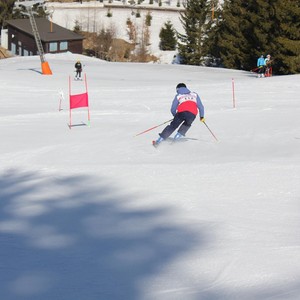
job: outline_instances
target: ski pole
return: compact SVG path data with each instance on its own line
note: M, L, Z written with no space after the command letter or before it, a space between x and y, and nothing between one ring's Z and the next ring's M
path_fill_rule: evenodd
M135 135L136 136L138 136L154 129L167 123L173 120L172 118L171 120L169 120L165 122L150 128L146 130Z
M215 139L217 142L218 140L214 134L208 126L205 121L202 121L203 124L204 122L204 124L210 132Z

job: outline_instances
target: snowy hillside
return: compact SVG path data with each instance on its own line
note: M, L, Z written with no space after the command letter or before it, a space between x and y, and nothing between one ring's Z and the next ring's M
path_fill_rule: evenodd
M253 74L239 71L178 65L119 63L110 63L78 55L46 55L53 76L41 75L39 57L17 57L0 61L1 108L0 113L0 170L1 174L0 189L0 280L1 300L67 300L215 300L300 299L300 207L299 203L300 189L300 86L299 75L257 79ZM156 150L151 144L164 126L135 137L137 133L160 124L172 118L169 111L177 82L183 82L199 93L205 107L207 124L218 139L218 143L203 124L196 120L187 136L194 139L173 145L166 143ZM91 122L87 127L87 109L74 109L72 115L74 127L69 128L68 75L74 75L74 63L79 58L83 63L88 82ZM84 92L83 82L72 80L72 93ZM233 108L232 79L234 79L236 108Z
M134 25L139 36L142 32L145 22L146 15L150 13L152 18L150 28L149 26L151 44L149 48L149 52L157 57L162 63L171 63L174 55L176 51L159 51L159 44L160 43L159 34L161 29L167 21L170 21L175 29L179 32L183 32L182 25L179 18L180 14L175 1L167 2L163 1L163 6L160 8L157 3L153 5L147 5L146 3L142 5L124 5L119 1L115 1L110 4L106 0L104 3L96 1L77 3L62 3L56 2L47 4L49 12L51 12L53 22L73 31L76 21L84 31L93 32L99 32L103 29L112 29L115 33L117 38L123 39L130 42L126 23L129 18ZM112 17L107 17L108 10L112 15ZM137 11L142 16L136 17ZM181 6L181 10L184 8Z

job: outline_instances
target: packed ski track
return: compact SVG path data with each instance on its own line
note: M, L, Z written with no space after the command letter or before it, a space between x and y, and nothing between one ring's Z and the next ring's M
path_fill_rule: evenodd
M119 299L156 300L282 299L297 300L300 296L300 228L299 224L300 134L300 86L299 75L258 78L248 72L223 69L164 64L112 63L68 53L57 55L45 55L54 75L41 75L39 57L16 57L0 61L1 108L0 113L1 165L0 198L0 277L1 299L9 300L30 299L115 300ZM185 82L190 89L198 92L205 107L205 120L218 142L197 117L186 137L191 139L181 143L163 143L156 149L151 144L166 124L137 136L141 132L171 119L170 108L178 82ZM91 123L88 127L86 107L72 110L73 127L69 128L69 75L73 80L75 63L79 58L83 64L83 71L87 78ZM72 93L80 93L85 90L84 81L72 81ZM235 107L233 107L233 79L235 90Z

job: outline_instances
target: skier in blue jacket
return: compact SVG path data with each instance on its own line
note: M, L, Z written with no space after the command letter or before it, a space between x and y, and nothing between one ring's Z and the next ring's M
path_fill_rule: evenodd
M264 77L265 69L265 60L263 55L261 55L259 59L258 57L257 63L258 71L258 77Z
M155 141L153 141L153 146L158 146L162 141L166 139L179 127L178 131L173 139L176 140L185 135L190 128L197 115L199 110L200 121L205 122L204 115L204 107L198 94L189 90L184 83L179 83L176 87L176 94L173 100L171 107L171 112L174 118L168 126L159 134L159 138Z

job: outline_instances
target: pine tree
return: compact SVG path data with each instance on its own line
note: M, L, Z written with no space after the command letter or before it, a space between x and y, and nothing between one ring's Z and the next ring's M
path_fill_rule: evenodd
M210 7L210 1L206 0L187 0L184 5L185 11L180 14L180 20L183 26L185 34L177 34L180 41L178 45L179 53L182 58L184 64L197 65L201 65L206 54L205 49L205 43L210 23L208 21L211 14Z
M177 45L176 32L171 22L169 21L168 21L163 25L165 26L161 28L159 36L160 38L160 49L164 51L167 50L175 50Z
M14 7L15 0L0 0L0 25L1 27L5 27L5 21L8 20L13 19L17 19L28 18L28 16L24 15L23 12L27 12L25 7L23 6L22 6L18 8ZM44 6L40 6L39 4L36 4L32 6L32 10L37 13L38 18L39 17L47 17L48 15L47 11L46 11Z
M255 54L270 54L273 58L273 68L277 74L291 74L300 72L300 0L256 0L256 5L255 16L259 25L253 28L253 35L256 40Z
M0 0L0 26L1 28L5 25L5 21L11 19L12 17L13 9L15 0Z
M300 73L300 0L278 0L275 13L276 23L276 33L274 37L274 41L272 44L273 48L271 49L274 60L273 65L275 70L280 74L291 74Z
M211 15L209 19L208 17L208 21L207 28L208 28L207 35L204 45L203 50L206 54L205 65L208 66L220 66L220 58L213 55L216 51L215 47L216 45L215 41L216 37L216 29L218 28L219 22L221 18L222 12L222 7L219 2L219 0L210 0L211 11Z
M80 24L78 20L75 20L75 25L73 29L73 33L74 32L79 34L81 32L81 28Z
M253 66L253 45L255 42L253 36L249 33L253 30L254 22L251 12L253 9L251 1L235 0L225 0L222 12L220 14L220 19L218 23L209 34L209 39L210 51L213 56L221 59L222 65L228 68L239 69L249 69ZM254 57L256 57L255 53Z
M210 51L213 56L221 58L223 65L228 68L251 70L256 64L257 58L261 55L271 54L273 58L273 68L277 74L282 74L299 73L300 63L300 0L225 0L220 22L212 30L209 34L209 41Z

